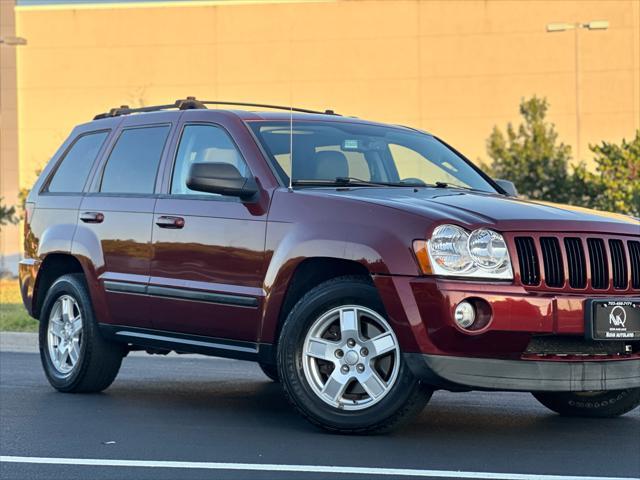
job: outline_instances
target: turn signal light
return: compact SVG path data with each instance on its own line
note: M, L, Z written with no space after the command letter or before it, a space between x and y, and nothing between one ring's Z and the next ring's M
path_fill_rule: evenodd
M426 240L414 240L413 247L414 253L421 271L423 274L428 275L432 274L433 272L430 262L429 257L427 250L427 244Z

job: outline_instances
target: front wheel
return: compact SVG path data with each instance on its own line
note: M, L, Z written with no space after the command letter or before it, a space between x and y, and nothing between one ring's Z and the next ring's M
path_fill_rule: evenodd
M432 392L424 387L411 373L401 355L399 344L393 329L385 317L384 309L375 288L366 278L351 276L330 280L311 290L297 303L288 316L281 332L278 345L278 366L281 380L289 398L300 413L313 423L329 431L341 433L377 433L391 430L423 409Z
M542 404L548 408L564 416L595 417L613 417L622 415L632 410L640 405L640 387L631 389L593 392L534 392L533 396Z

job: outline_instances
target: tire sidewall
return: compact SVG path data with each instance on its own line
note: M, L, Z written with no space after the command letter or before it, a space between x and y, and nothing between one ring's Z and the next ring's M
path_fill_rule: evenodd
M546 393L534 393L534 396L544 405L554 411L563 415L591 417L612 417L622 415L636 408L640 403L640 388L631 388L633 389L616 390L606 391L592 395L581 395L570 392Z
M77 276L65 275L54 282L47 293L41 312L39 330L39 348L42 365L48 380L54 388L63 391L72 390L78 381L82 378L86 365L87 346L93 336L93 312L86 288ZM72 296L77 303L82 317L82 340L80 346L80 353L76 367L70 373L62 374L56 369L50 358L48 347L48 328L51 311L56 301L63 295Z
M379 402L366 409L353 411L340 410L327 404L315 394L304 375L302 350L307 333L312 325L321 315L334 308L344 305L360 305L375 311L386 319L386 313L375 288L370 283L346 281L333 282L325 287L321 286L307 294L291 311L281 332L278 344L278 364L281 381L297 408L314 421L329 429L351 429L368 428L383 423L404 406L418 384L400 355L398 359L400 366L394 387Z

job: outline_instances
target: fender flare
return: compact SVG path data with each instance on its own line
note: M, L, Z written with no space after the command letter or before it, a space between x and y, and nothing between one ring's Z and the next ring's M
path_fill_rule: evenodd
M281 310L292 278L297 268L303 261L313 258L328 258L356 262L363 266L372 275L387 275L400 272L411 275L417 275L417 265L412 257L408 247L399 238L391 236L379 229L359 227L350 226L353 240L345 240L345 231L335 228L320 238L317 234L318 229L310 229L308 225L293 228L279 243L271 256L265 277L264 288L265 294L263 308L263 315L259 333L260 342L274 343L276 334L280 321ZM370 245L383 245L385 252L379 251ZM404 254L390 256L389 252L401 250ZM370 239L366 244L358 241L358 237Z

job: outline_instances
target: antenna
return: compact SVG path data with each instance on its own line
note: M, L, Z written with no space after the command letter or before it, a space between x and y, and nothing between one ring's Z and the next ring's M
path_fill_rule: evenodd
M290 165L289 186L288 188L291 193L293 190L293 169L294 165L293 158L293 108L291 105L290 112Z

